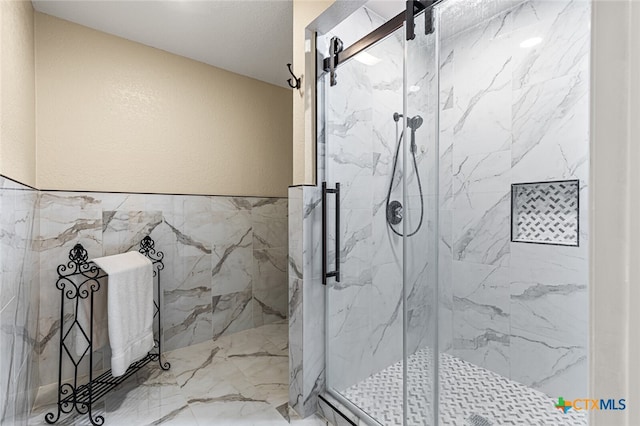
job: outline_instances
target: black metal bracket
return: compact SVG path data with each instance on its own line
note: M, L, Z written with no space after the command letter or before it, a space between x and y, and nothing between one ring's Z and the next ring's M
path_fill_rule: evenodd
M322 186L322 246L321 250L322 254L322 284L326 285L328 277L335 277L336 282L340 282L340 183L336 183L335 189L327 188L327 183L323 181ZM336 198L335 205L335 271L328 271L327 248L327 194L335 194Z
M71 413L74 409L80 414L88 414L91 425L98 426L105 424L103 415L93 416L93 403L133 375L144 366L153 361L157 361L162 370L169 370L170 364L161 360L162 350L161 292L160 271L164 269L163 252L155 250L155 243L149 236L145 236L140 243L139 252L151 260L153 267L153 276L156 280L158 301L154 300L154 318L157 322L158 335L154 342L154 348L143 358L132 364L122 376L113 377L110 369L96 378L93 375L93 359L94 343L93 339L94 295L100 290L101 284L99 280L108 276L96 264L88 260L88 253L81 244L77 244L69 251L69 261L57 267L58 278L55 285L60 291L60 327L57 413L50 412L45 415L45 421L50 424L56 423L63 414ZM74 343L77 333L81 333L87 343L87 347L80 356L73 357ZM62 378L64 353L73 365L73 380L69 382ZM90 329L86 331L78 318L78 311L86 309L89 305L89 325L84 325ZM83 374L78 367L88 357L89 378L87 383L80 384ZM73 308L71 314L65 314L65 304L71 301ZM67 327L65 323L67 315L72 315L73 322ZM76 329L76 335L71 331Z
M426 10L425 11L425 36L433 33L435 28L434 23L433 11L433 7L435 3L435 0L424 0Z
M433 16L433 6L440 0L412 0L406 2L407 6L405 12L400 13L383 24L348 47L344 48L342 42L338 37L332 37L330 41L329 52L329 57L324 58L322 64L322 70L330 73L330 86L337 85L336 72L337 67L345 62L402 27L406 22L407 26L406 31L406 36L407 40L413 40L415 37L415 15L425 10L425 33L430 34L434 31Z
M337 83L335 68L336 68L339 60L338 55L343 49L343 42L339 38L334 36L330 40L329 55L330 53L329 60L330 84L330 86L335 86Z
M288 62L287 66L289 71L292 76L294 81L295 81L295 84L292 84L292 80L290 77L287 81L289 85L292 89L299 89L301 86L301 78L297 78L293 72L292 69L292 64Z
M333 42L330 42L330 56L323 59L322 69L326 72L333 73L334 78L331 80L336 84L335 73L335 69L341 64L347 61L361 52L395 31L402 27L405 18L404 13L400 13L372 32L368 34L347 48L344 48L342 41L336 37L336 46L333 46Z
M415 39L415 16L424 10L425 12L425 35L428 35L434 32L433 17L433 6L436 1L434 0L408 0L406 3L405 17L406 23L406 40L411 40Z

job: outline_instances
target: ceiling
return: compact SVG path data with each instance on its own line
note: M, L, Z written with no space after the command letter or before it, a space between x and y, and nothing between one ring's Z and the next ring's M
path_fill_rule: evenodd
M292 0L195 0L148 1L86 0L82 1L34 0L33 5L38 11L121 37L279 86L288 87L286 81L290 76L286 67L292 57Z

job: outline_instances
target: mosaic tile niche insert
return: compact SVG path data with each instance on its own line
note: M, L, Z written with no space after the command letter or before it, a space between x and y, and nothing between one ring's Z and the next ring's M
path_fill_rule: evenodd
M512 184L512 242L519 242L573 246L579 246L579 180L558 181Z

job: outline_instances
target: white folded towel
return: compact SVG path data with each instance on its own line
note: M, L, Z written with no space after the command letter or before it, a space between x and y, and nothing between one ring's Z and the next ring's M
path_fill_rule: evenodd
M107 277L103 277L97 280L97 283L83 275L70 277L70 279L78 286L84 281L80 291L87 290L89 293L88 297L78 299L78 311L77 318L78 322L86 336L78 329L76 329L76 342L75 347L78 357L84 355L87 350L89 339L92 337L94 352L109 344L108 329L107 304ZM91 317L91 295L93 295L93 336L90 335L89 320ZM99 288L95 292L90 289L99 284Z
M108 332L112 355L111 360L112 375L115 377L123 375L132 363L144 357L154 347L153 332L153 270L152 263L148 258L136 251L93 259L96 264L108 274L107 296L108 326Z

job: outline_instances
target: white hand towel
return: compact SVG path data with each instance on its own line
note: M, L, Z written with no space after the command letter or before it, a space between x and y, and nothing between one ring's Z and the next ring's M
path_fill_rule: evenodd
M136 251L93 259L96 264L108 274L108 331L112 355L111 361L112 373L114 377L123 375L132 363L144 357L153 347L153 271L152 263L148 258Z
M77 356L80 357L88 350L88 339L92 338L94 352L109 344L107 314L107 277L102 277L96 281L90 280L84 275L70 277L78 287L84 280L84 284L79 289L81 292L86 289L89 293L88 297L84 298L80 298L76 301L79 304L77 318L78 322L84 333L76 328L76 342L75 347ZM90 335L89 323L91 316L91 295L93 295L93 336ZM90 287L99 285L98 291L93 292ZM101 271L100 275L104 275Z

